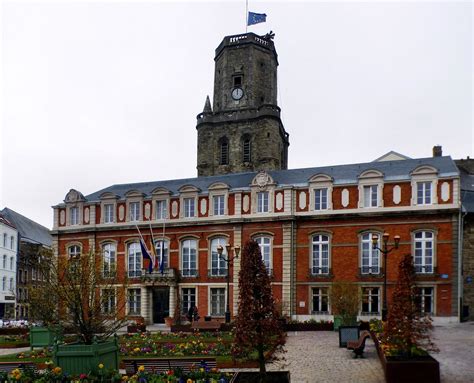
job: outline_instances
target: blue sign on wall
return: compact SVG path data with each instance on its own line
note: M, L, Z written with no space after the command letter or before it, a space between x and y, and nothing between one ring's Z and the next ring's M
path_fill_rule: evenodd
M466 283L468 284L472 284L473 282L473 278L472 276L468 276L467 278L466 276Z
M442 274L441 273L440 278L444 279L448 279L449 277L449 275L447 274Z

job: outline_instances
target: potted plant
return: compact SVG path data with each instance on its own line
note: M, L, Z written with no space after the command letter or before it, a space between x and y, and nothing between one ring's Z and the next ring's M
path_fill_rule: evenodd
M140 316L136 316L138 317L130 317L128 318L133 320L132 321L128 326L127 324L127 332L130 333L145 332L146 330L146 326L144 317Z
M119 349L117 339L109 339L126 323L126 318L123 314L126 300L126 278L121 278L115 273L103 273L101 259L91 252L74 258L58 257L58 259L51 257L48 263L48 274L43 287L43 294L49 297L52 302L62 302L55 310L59 318L71 334L76 335L77 339L76 343L66 344L58 341L54 346L53 353L53 359L55 364L68 374L79 374L85 371L96 371L100 363L109 369L118 369L118 353ZM36 307L42 304L42 300L32 300L29 305Z
M399 264L399 273L386 323L381 323L379 327L373 324L372 328L375 332L377 349L384 369L387 383L393 383L403 381L415 381L421 383L440 383L439 362L429 355L428 351L438 351L431 339L430 334L432 327L431 318L421 314L416 303L416 295L415 272L413 264L413 257L408 253Z
M256 351L259 364L259 372L240 372L234 377L233 382L278 382L285 383L290 381L289 371L279 371L267 372L265 364L271 354L275 361L275 353L283 349L286 334L283 329L273 296L268 272L262 260L259 246L256 242L251 240L246 243L243 251L239 276L239 301L238 314L235 321L234 334L234 358L247 358Z

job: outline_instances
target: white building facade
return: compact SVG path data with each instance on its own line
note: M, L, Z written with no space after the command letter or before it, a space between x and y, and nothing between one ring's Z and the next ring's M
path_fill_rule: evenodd
M14 225L1 215L0 218L0 318L5 319L15 319L16 293L16 276L18 245L18 232Z

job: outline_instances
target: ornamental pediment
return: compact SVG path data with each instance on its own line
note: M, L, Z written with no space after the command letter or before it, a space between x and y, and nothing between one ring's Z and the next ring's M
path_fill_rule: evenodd
M411 173L411 175L434 175L438 173L438 170L435 168L431 166L427 165L421 165L414 169Z
M385 175L381 172L377 170L373 169L369 169L361 173L358 178L361 179L379 178L383 178L384 176Z
M146 194L138 190L134 189L133 189L128 191L124 194L126 198L139 197L144 197L145 195Z
M153 195L170 195L171 193L172 192L168 189L163 187L158 187L154 189L153 190L151 193Z
M311 183L326 182L333 182L333 178L330 176L326 174L322 173L319 173L314 175L309 179L310 184Z
M118 199L119 197L119 196L111 192L103 192L99 197L99 199L103 200L104 199Z
M208 187L209 190L228 189L230 189L230 186L228 184L221 182L217 182L213 183L209 186Z
M200 189L193 185L188 184L186 185L181 186L178 190L180 193L199 192L200 192Z
M70 190L66 195L64 201L66 203L73 203L82 202L86 201L86 200L82 193L74 189L70 189Z
M275 183L272 177L265 171L260 171L254 178L252 181L251 186L256 186L263 189L270 185L274 185Z

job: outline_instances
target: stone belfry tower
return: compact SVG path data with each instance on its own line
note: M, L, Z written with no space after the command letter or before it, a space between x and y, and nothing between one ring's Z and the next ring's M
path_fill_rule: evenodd
M280 118L280 109L277 105L277 72L278 60L273 41L273 35L259 36L253 33L225 37L215 52L214 94L212 107L208 96L203 112L197 116L198 145L197 166L198 176L206 176L249 171L287 169L289 138Z

